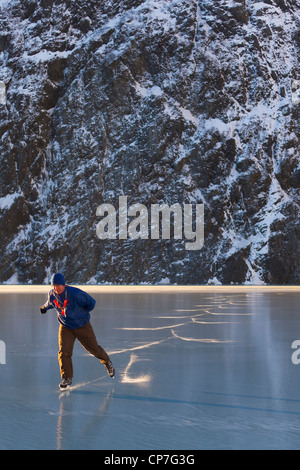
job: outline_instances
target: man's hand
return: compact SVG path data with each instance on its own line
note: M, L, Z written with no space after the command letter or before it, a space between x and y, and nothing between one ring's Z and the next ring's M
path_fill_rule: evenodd
M40 308L40 312L41 314L45 314L47 311L47 309L43 306L41 307Z

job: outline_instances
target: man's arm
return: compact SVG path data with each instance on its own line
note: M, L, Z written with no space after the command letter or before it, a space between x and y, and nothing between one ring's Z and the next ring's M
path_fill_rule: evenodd
M81 291L77 293L76 298L77 301L80 306L88 310L88 311L92 311L94 309L96 302L90 295L83 291Z
M46 303L40 307L40 312L41 314L45 314L47 311L48 310L54 308L51 304L50 301L50 295L49 293L48 299Z

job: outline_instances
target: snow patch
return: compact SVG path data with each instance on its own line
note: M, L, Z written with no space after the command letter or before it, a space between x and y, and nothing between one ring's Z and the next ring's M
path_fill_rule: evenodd
M18 285L19 283L18 274L16 273L14 273L7 281L3 282L3 284L8 285Z
M21 192L15 192L17 193L9 194L1 198L0 199L0 210L6 210L10 208L14 203L16 199L23 196L23 193Z

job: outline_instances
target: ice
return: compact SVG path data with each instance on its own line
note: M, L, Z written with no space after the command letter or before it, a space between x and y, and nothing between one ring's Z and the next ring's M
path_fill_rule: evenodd
M300 299L300 287L230 287L218 286L200 287L152 286L82 286L97 300L96 309L91 315L91 321L99 342L109 353L116 369L116 379L109 378L103 366L76 342L74 350L74 378L71 391L62 393L57 389L60 380L57 357L57 338L58 324L53 310L44 315L39 315L39 307L46 301L48 286L25 286L1 285L0 290L1 305L0 324L0 341L5 347L6 361L0 360L0 404L1 410L0 449L83 449L128 450L151 449L155 450L214 449L298 449L300 428L299 367L291 360L296 351L291 347L300 337L299 303Z

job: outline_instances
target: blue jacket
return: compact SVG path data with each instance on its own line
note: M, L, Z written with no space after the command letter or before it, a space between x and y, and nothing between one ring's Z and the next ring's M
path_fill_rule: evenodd
M90 314L88 313L94 309L96 302L90 295L80 289L70 286L66 286L64 293L60 295L55 294L53 289L49 292L47 301L44 307L48 310L54 308L58 315L58 320L61 324L69 329L74 329L83 327L90 319Z

